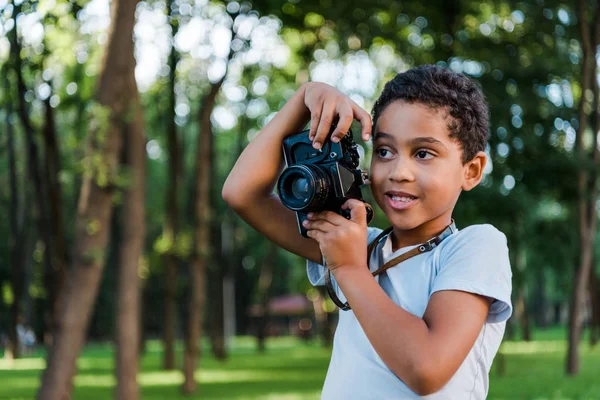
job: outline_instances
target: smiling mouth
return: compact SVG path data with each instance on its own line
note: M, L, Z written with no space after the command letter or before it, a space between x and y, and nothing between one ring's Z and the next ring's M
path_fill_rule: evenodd
M409 202L416 199L416 197L412 196L402 196L388 195L392 200L396 201Z
M396 210L405 210L410 208L416 204L418 200L418 197L413 196L406 194L398 195L386 194L385 195L386 203L392 208Z

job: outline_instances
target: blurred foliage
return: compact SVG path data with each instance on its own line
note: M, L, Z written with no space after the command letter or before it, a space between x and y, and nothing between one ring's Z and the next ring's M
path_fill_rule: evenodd
M492 223L507 235L510 249L519 246L526 254L525 270L519 272L519 283L528 286L528 304L564 305L568 297L577 248L574 140L578 127L577 106L581 97L580 72L581 51L576 13L571 2L550 0L506 1L453 0L432 2L376 0L371 2L319 0L291 1L257 0L252 2L176 0L171 17L166 15L164 1L141 1L137 9L136 43L137 75L146 122L148 164L146 264L141 274L144 284L144 320L146 335L160 335L164 278L161 254L174 251L182 260L178 281L180 310L184 308L188 276L185 260L192 247L193 177L201 101L210 84L228 72L212 116L215 140L214 219L232 228L225 232L234 242L231 264L236 283L236 316L238 331L244 334L249 322L245 311L251 302L266 248L264 239L231 213L220 199L220 188L240 152L303 82L316 79L336 86L369 111L386 81L409 67L426 63L438 63L474 78L480 83L491 106L491 135L487 152L493 161L481 186L461 197L454 216L459 228L476 223ZM54 108L61 155L64 212L67 217L68 243L72 243L74 214L83 174L96 173L101 183L117 178L119 186L126 185L127 174L108 178L100 161L85 153L88 132L105 130L108 122L92 100L107 38L108 1L43 0L22 2L18 36L23 46L21 53L30 117L39 136L44 123L44 99ZM171 72L176 75L176 121L182 145L183 181L180 198L182 232L177 238L163 236L167 166L166 113L169 107L168 84ZM15 112L7 116L7 103L17 99L15 74L10 70L8 34L14 25L14 3L0 1L0 64L11 86L0 91L0 132L9 124L15 128L20 189L32 197L32 189L26 175L25 147L21 123ZM113 332L117 231L113 239L90 331L92 337L108 337ZM280 251L273 284L273 295L309 291L303 259ZM29 302L27 320L39 326L44 297L39 239L33 228L28 261L28 293L39 302ZM0 324L5 327L10 296L4 288L10 280L8 241L0 241L0 285L3 289ZM7 140L0 134L0 209L7 210L9 203ZM167 66L167 56L174 43L181 57L174 71ZM10 237L7 211L0 214L0 236ZM363 166L368 167L372 147L356 136L364 154ZM385 228L388 222L378 209L372 225ZM170 38L169 17L178 20L177 37ZM583 132L588 147L594 144L592 131ZM226 65L229 49L233 50L233 58ZM533 308L540 316L547 311Z

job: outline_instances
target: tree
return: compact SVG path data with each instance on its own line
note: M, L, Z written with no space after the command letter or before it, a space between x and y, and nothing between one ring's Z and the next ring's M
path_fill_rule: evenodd
M197 153L194 170L194 181L196 189L194 204L194 240L195 248L190 262L191 278L191 289L185 345L184 362L184 380L183 389L184 393L191 394L196 390L196 383L194 377L194 372L198 356L198 341L202 336L202 330L201 325L203 320L206 297L206 284L207 266L211 259L211 221L212 215L211 188L214 171L213 161L214 157L214 138L211 116L216 104L217 96L225 80L227 73L227 68L224 74L215 82L211 84L208 91L202 98L200 106L200 129L197 139L196 149ZM234 51L230 46L226 62L226 67L232 58ZM234 22L230 20L232 35L232 39L234 34Z
M122 133L125 143L126 162L129 174L129 186L125 192L125 202L123 212L123 241L120 246L117 317L116 332L116 376L117 380L116 393L116 398L122 400L136 400L139 395L137 379L141 333L140 324L140 286L139 269L143 256L144 241L146 232L145 221L146 139L145 141L142 113L133 68L127 69L129 90L128 106L128 114L122 122ZM132 58L130 67L134 65Z
M20 354L20 347L19 338L17 332L17 326L22 318L22 300L24 289L24 270L19 266L23 265L25 253L25 238L26 232L24 221L25 211L23 205L27 202L21 202L20 192L18 188L15 141L14 138L14 132L12 125L8 119L12 113L12 106L10 92L10 85L6 74L2 71L6 105L7 119L6 124L7 130L8 164L10 188L10 242L9 246L11 269L11 286L13 297L11 307L11 315L8 332L9 342L6 352L6 357L14 359L19 358Z
M23 63L21 59L21 52L22 48L20 40L17 34L19 17L22 12L23 2L14 7L15 25L8 35L10 43L10 60L16 76L18 114L23 128L27 145L27 164L28 174L33 184L38 214L36 220L37 224L44 247L45 281L50 284L47 288L51 310L55 309L58 296L57 287L53 284L60 279L55 279L57 273L52 254L54 250L51 238L49 213L46 202L44 200L46 191L41 171L39 149L35 139L35 129L30 117L29 105L26 99L27 88L23 71ZM46 330L51 329L53 324L52 319L53 314L50 310L48 316Z
M45 119L43 131L44 152L45 156L44 165L44 176L46 195L49 205L49 225L51 245L46 250L51 257L52 268L46 271L45 279L49 294L49 305L46 310L47 332L53 332L55 322L58 317L58 298L61 293L69 260L66 239L65 225L63 220L62 203L63 197L62 184L59 178L59 174L61 170L60 151L56 128L55 113L50 101L53 88L52 79L49 83L50 93L44 102ZM50 52L46 42L44 47L45 60Z
M177 264L178 260L175 250L175 245L179 231L178 216L179 212L178 201L178 193L181 177L181 162L180 145L177 133L177 127L175 123L175 115L176 95L175 91L176 75L176 69L178 61L178 53L175 47L175 38L179 24L173 1L168 1L167 6L167 12L171 27L171 51L169 57L169 108L165 115L168 124L167 131L167 144L169 155L168 170L169 186L166 192L166 213L163 234L170 246L164 256L165 280L164 349L163 369L170 370L175 369L175 349L174 351L176 328Z
M69 272L59 307L61 311L55 330L55 340L48 354L47 365L37 397L41 399L66 399L70 397L73 377L76 371L76 359L83 343L102 274L112 211L112 205L118 182L118 160L122 145L122 138L127 120L138 111L132 107L132 95L136 94L132 35L135 19L136 0L117 0L112 3L112 27L98 85L97 98L98 104L95 109L95 124L90 130L88 140L87 169L81 190L75 224L75 239L72 268Z
M206 296L206 276L207 264L210 259L210 193L212 169L213 133L210 118L215 105L217 95L225 78L224 75L219 81L211 85L209 92L204 96L201 105L200 125L201 129L198 135L196 164L194 173L196 187L194 229L195 247L190 266L191 272L191 291L189 307L188 327L185 342L184 367L184 378L183 391L188 394L196 391L196 385L194 373L199 351L198 342L202 335L202 330L201 326L203 319Z
M588 20L588 8L586 0L579 0L578 4L579 20L583 53L583 60L581 66L581 78L582 94L579 106L579 130L576 137L575 147L579 169L577 174L578 212L578 221L580 249L577 267L575 273L570 309L569 326L569 341L566 365L567 374L576 375L579 371L580 366L579 357L579 345L583 323L583 309L585 300L589 291L589 281L592 268L592 264L597 225L598 173L600 166L600 158L597 141L600 124L600 117L598 108L599 96L596 55L597 46L600 41L600 4L594 1L596 10L592 25L592 33ZM586 97L588 90L593 94L591 110L592 118L592 132L591 151L586 149L583 137L586 133L587 123L588 118L586 108L590 106Z
M273 242L269 242L267 246L267 250L260 268L260 275L258 285L257 299L260 307L260 313L258 318L256 330L257 346L259 352L264 352L268 325L268 320L270 315L269 310L269 304L271 299L273 275L277 258L277 247Z

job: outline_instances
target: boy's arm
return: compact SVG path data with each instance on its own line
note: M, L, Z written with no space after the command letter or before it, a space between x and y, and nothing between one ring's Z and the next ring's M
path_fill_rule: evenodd
M333 132L332 137L340 138L348 130L353 119L359 119L363 126L363 136L367 141L371 127L369 114L336 89L322 83L309 83L303 85L276 115L249 144L244 150L227 178L222 190L222 197L248 224L281 247L305 258L320 263L322 259L318 243L312 239L304 237L299 233L295 213L284 206L277 195L273 193L276 182L283 168L282 141L287 137L302 130L305 124L310 120L311 137L314 137L315 146L320 147L329 133L333 121L339 117L337 129Z
M436 392L446 384L462 364L476 340L486 319L491 300L486 297L456 290L440 291L432 294L423 318L419 318L400 307L392 301L373 278L365 265L354 268L339 268L334 271L334 275L362 328L376 351L391 371L416 393L423 396Z
M482 268L484 263L489 262L490 249L471 243L470 251L460 246L450 252L443 268L437 275L427 307L422 318L414 315L393 302L373 277L366 264L366 246L348 246L347 243L365 242L366 211L362 202L350 200L342 207L351 210L351 220L329 212L323 212L310 216L305 225L309 236L315 238L319 243L328 267L352 308L354 314L374 349L391 371L416 393L422 395L434 393L443 387L456 372L473 346L486 320L491 302L487 297L471 293L490 293L497 299L504 298L502 294L493 290L482 290L481 283L471 282L464 275L472 271L464 267L466 258L476 267L479 275L489 273L490 282L496 286L502 286L501 278ZM501 245L505 237L490 231L486 244L493 246L496 241ZM509 256L507 252L498 253L498 259ZM472 230L464 235L478 233ZM451 258L458 253L459 258Z

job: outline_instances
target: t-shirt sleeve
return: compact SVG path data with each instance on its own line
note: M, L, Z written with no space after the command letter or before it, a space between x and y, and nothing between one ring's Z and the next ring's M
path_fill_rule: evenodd
M434 279L431 293L443 290L458 290L486 296L494 299L490 307L486 321L488 323L496 323L506 321L512 313L511 295L512 285L511 281L512 275L506 238L504 234L491 225L475 225L462 230L441 250L438 274Z
M310 260L307 260L307 273L309 281L313 286L321 286L325 285L324 275L326 267L320 264L314 262ZM368 235L367 242L369 243L377 237L382 231L381 229L371 227L367 227ZM334 288L337 290L337 285L334 278L332 273L331 277Z

